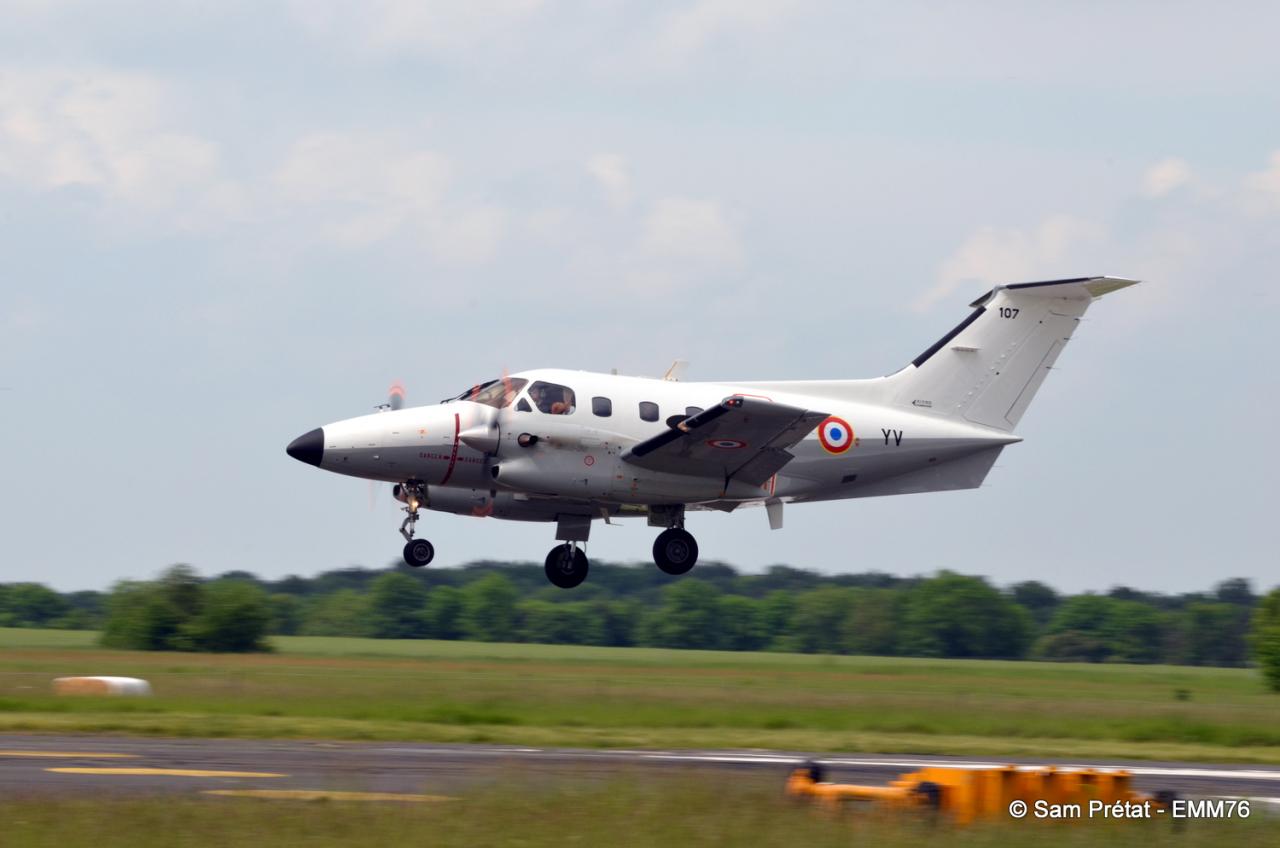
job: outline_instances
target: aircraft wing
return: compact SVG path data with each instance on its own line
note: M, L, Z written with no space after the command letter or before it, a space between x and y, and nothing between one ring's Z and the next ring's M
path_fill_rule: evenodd
M622 455L622 460L643 468L672 473L739 481L754 485L762 485L794 457L786 449L800 441L826 418L828 414L758 399L732 396L717 405L681 422L678 428L672 428L632 447Z

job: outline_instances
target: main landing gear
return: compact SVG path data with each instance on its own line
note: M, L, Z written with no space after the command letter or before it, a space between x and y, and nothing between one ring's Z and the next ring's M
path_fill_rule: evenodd
M395 497L406 504L402 509L406 514L406 519L402 523L400 531L407 541L402 553L406 564L412 567L419 568L428 565L434 557L434 547L428 540L414 538L416 524L419 518L419 509L426 499L426 488L422 483L410 481L396 486L394 490Z
M699 550L694 536L684 529L684 506L677 505L669 507L650 507L649 526L665 526L667 529L660 533L656 539L653 548L653 557L660 570L671 575L683 575L693 568L697 561Z
M670 575L682 575L693 569L698 557L698 545L692 534L682 528L670 528L659 534L653 546L653 557L659 569Z
M567 542L553 548L548 554L545 560L544 568L547 579L554 585L563 589L573 588L581 584L587 577L589 570L589 561L584 552L578 547L576 542Z

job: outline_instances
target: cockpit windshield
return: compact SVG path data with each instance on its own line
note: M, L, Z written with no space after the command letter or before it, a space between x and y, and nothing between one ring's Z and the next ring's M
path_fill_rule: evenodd
M483 404L500 409L509 406L528 381L522 378L502 378L485 382L472 387L449 401L465 400Z

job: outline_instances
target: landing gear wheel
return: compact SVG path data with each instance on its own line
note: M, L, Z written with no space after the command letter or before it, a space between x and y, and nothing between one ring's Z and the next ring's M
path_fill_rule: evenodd
M653 553L655 562L662 571L671 575L683 575L695 566L698 556L698 546L692 534L680 528L672 528L661 533L654 542Z
M571 544L567 543L553 548L546 557L544 569L547 578L554 585L563 589L569 589L578 586L586 579L589 569L589 562L584 552Z
M404 546L403 556L406 563L411 567L420 568L430 563L434 557L434 547L427 539L412 539Z

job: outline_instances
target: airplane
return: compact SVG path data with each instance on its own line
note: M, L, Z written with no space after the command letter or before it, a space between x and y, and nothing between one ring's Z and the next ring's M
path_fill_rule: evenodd
M573 588L587 577L590 563L580 544L587 542L594 521L639 516L660 530L653 546L653 561L668 575L686 574L698 561L699 545L685 526L687 512L763 506L771 529L782 528L784 504L977 488L1005 447L1022 440L1013 431L1092 301L1139 281L1100 276L996 286L972 303L970 315L900 370L880 378L737 382L680 382L680 361L661 379L554 369L529 370L487 380L435 405L405 407L399 385L377 412L312 429L286 446L289 457L334 473L392 483L394 497L403 504L404 562L417 568L431 563L435 547L415 532L420 509L512 520L554 522L557 544L545 557L545 575L556 587Z

